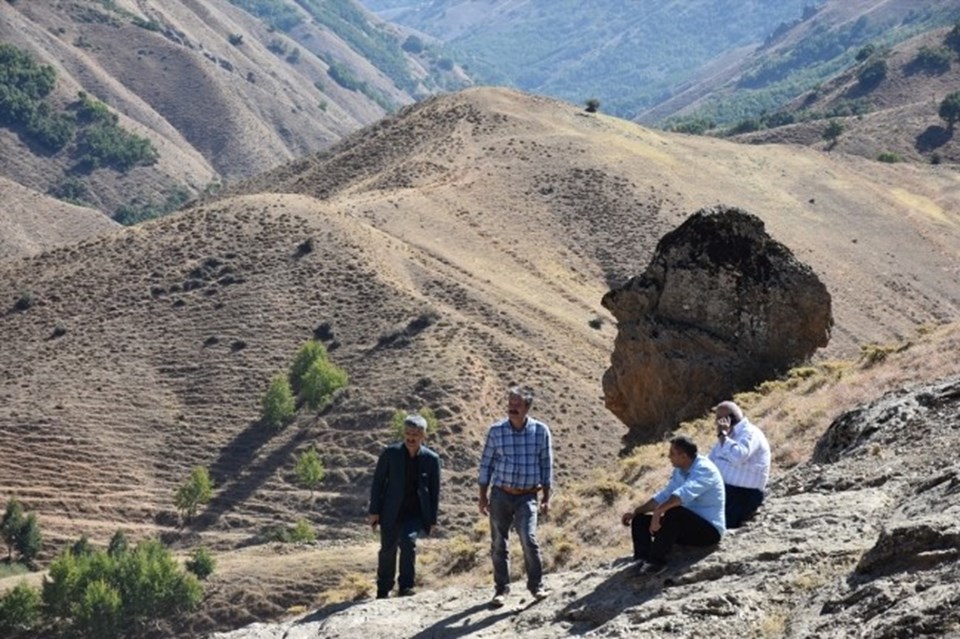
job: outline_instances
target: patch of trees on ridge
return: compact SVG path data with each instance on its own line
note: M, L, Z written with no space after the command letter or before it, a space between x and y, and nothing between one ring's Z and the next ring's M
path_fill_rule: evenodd
M48 99L56 84L56 72L52 66L37 64L28 53L11 45L0 43L0 125L17 131L27 144L39 146L42 151L53 154L66 150L74 161L72 171L83 173L102 167L124 172L138 165L151 165L157 162L158 152L148 139L128 132L119 125L119 118L103 103L91 98L85 92L78 92L77 100L63 109L55 108Z

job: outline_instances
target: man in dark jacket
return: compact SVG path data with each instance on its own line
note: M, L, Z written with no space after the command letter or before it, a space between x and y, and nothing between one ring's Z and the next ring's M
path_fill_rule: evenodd
M379 457L373 480L369 510L369 522L372 527L380 526L381 546L378 557L377 584L377 598L386 598L393 587L397 563L397 552L399 547L400 562L398 583L400 596L414 595L416 544L419 533L429 534L437 523L440 483L440 464L438 454L422 444L426 437L427 421L419 414L410 414L404 419L403 440L386 447Z

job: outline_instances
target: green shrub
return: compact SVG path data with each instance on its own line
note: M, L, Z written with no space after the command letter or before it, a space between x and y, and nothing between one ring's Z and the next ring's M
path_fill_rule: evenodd
M868 64L857 73L858 82L862 89L869 90L876 87L887 77L888 67L886 60L878 59Z
M402 45L401 48L405 51L416 55L423 51L424 47L422 39L415 35L409 35Z
M8 502L3 516L0 520L0 534L8 548L8 559L12 560L13 552L16 551L21 561L28 565L32 564L42 547L42 537L35 513L24 514L23 506L15 499L11 498Z
M204 580L213 573L216 563L211 553L205 548L202 547L195 550L185 564L186 568L200 580Z
M938 115L942 119L948 124L948 128L952 131L957 121L960 121L960 91L956 91L946 96L939 106Z
M868 59L872 55L876 52L877 48L875 44L869 43L861 48L857 53L855 58L857 62L862 62Z
M295 471L298 481L301 485L310 490L312 499L313 492L319 484L323 481L326 472L321 458L317 450L313 446L299 456L296 464Z
M34 629L40 621L41 601L39 590L29 586L25 581L21 581L17 586L0 596L0 630L5 634L25 633Z
M158 620L171 619L196 609L202 597L202 589L196 577L183 571L169 552L157 540L147 540L137 545L134 549L113 557L101 550L79 557L68 552L62 553L51 565L42 587L43 615L49 621L64 624L68 636L102 639L117 636L142 636L148 624Z
M289 377L290 386L295 392L299 392L303 376L311 367L316 361L327 361L328 355L326 348L322 342L310 339L298 351L290 370Z
M600 105L600 100L593 98L589 98L585 103L585 110L590 113L595 113L599 111Z
M273 429L279 429L286 425L294 415L296 409L293 394L286 376L281 373L274 378L261 400L261 423Z
M954 55L952 51L945 47L933 47L925 46L920 48L914 62L920 69L934 73L943 73L950 69L952 60Z
M129 543L125 534L122 530L118 529L111 538L107 551L108 555L115 558L125 553L129 550Z
M894 152L885 152L878 153L877 160L886 163L898 163L903 161L903 157L899 154Z
M49 190L49 194L60 200L76 204L85 204L89 201L91 194L86 180L71 176L64 178Z
M302 377L300 394L305 404L312 409L324 408L330 401L334 392L348 384L349 378L346 372L328 360L319 360L314 362Z
M72 629L76 635L93 639L108 639L121 636L121 626L122 604L120 593L104 580L98 579L88 583L82 594L82 598L71 607L71 615L73 619Z
M200 505L208 503L212 496L213 486L208 470L204 467L198 467L193 468L189 477L176 491L174 502L184 520L189 521L196 513Z
M830 120L822 134L822 139L831 143L835 143L836 141L845 130L844 124L836 120Z
M244 38L242 34L235 33L231 33L228 37L229 43L234 46L239 46L243 44Z
M299 519L289 533L289 541L296 543L306 543L316 541L316 533L312 525L306 519Z

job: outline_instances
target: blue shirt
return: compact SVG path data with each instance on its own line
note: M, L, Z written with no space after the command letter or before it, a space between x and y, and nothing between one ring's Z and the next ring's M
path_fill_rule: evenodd
M478 483L482 486L494 485L520 489L529 489L539 486L550 487L552 483L553 453L550 429L543 423L528 416L523 427L518 430L513 428L508 419L491 426L488 432L480 463Z
M722 536L725 532L725 495L722 477L716 465L703 455L698 454L687 471L675 467L667 485L652 498L660 505L673 496L678 497L682 506L696 514L714 526Z

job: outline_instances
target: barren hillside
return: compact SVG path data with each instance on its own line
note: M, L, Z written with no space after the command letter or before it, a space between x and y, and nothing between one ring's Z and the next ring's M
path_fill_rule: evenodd
M121 127L149 140L158 151L158 163L122 171L100 168L80 176L72 167L71 147L55 153L43 152L16 128L0 128L0 174L42 193L58 190L67 178L82 179L89 187L82 199L112 216L122 204L142 207L162 200L176 187L195 194L222 181L249 176L302 155L323 149L343 136L382 117L387 110L411 103L415 96L439 89L427 60L400 51L401 34L392 34L394 48L412 79L404 89L338 35L294 5L290 11L302 21L287 34L224 0L200 3L185 1L155 2L72 0L65 2L5 2L0 7L0 41L27 52L40 64L53 66L58 81L49 101L54 110L70 105L81 90L119 115ZM388 27L370 17L368 33L379 35ZM456 69L446 74L455 85L464 80ZM336 82L330 73L336 64L343 82Z
M823 357L856 355L861 344L913 336L920 326L954 321L960 309L958 175L942 167L888 166L800 147L738 145L720 140L658 133L612 117L585 114L571 105L506 90L476 89L427 101L346 139L326 154L294 162L174 216L22 259L0 262L0 336L0 450L0 500L15 495L38 516L45 535L45 559L82 533L102 545L118 527L135 537L157 534L181 551L205 544L222 553L250 551L213 590L202 627L280 616L289 605L315 601L350 570L369 571L370 535L363 518L370 471L394 410L430 406L441 420L435 443L445 463L442 538L449 539L474 530L475 468L485 426L501 414L506 385L526 382L538 390L534 410L556 433L559 487L606 475L621 451L625 430L602 406L600 383L616 332L599 301L609 286L643 270L661 235L702 206L720 203L741 207L763 219L771 235L812 266L833 295L835 334ZM298 347L313 335L325 341L334 361L350 373L350 387L323 413L302 412L289 428L272 434L257 423L260 397L271 377L289 366ZM324 540L326 571L301 557L265 563L254 554L286 555L261 544L300 517L307 517ZM194 523L181 529L173 504L173 491L198 464L209 467L217 488L213 503ZM295 484L292 468L298 454L316 443L329 473L315 501ZM23 289L35 296L27 309L15 305Z

